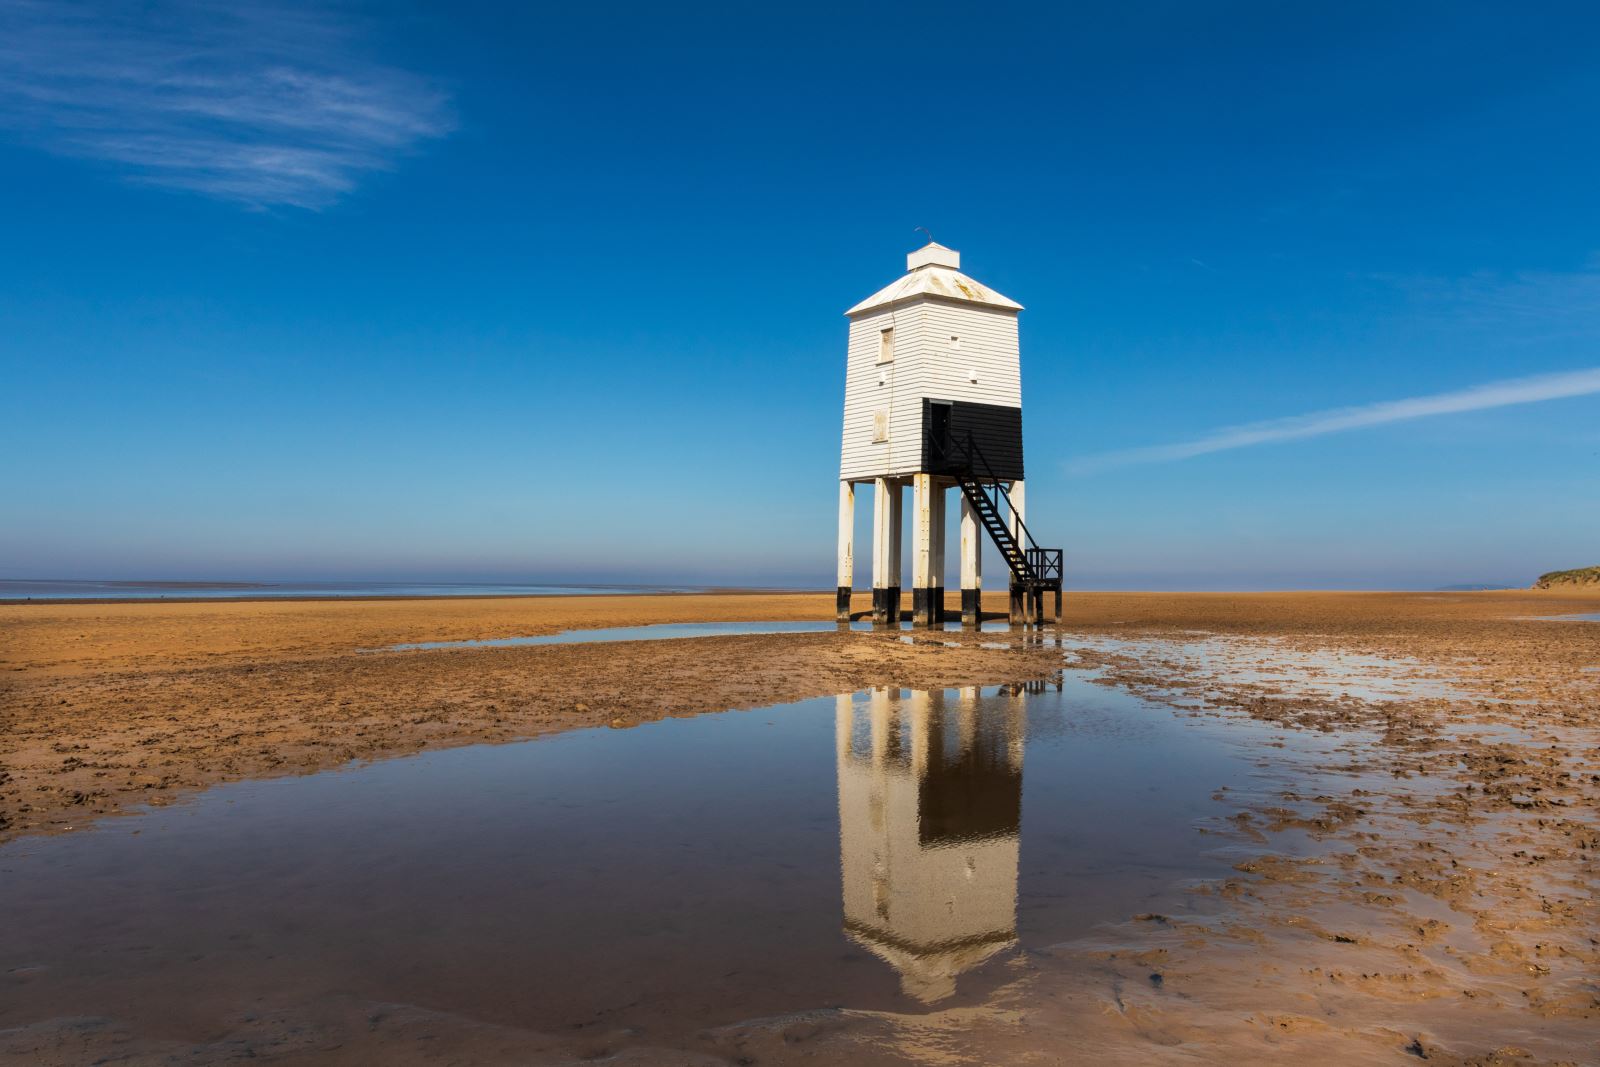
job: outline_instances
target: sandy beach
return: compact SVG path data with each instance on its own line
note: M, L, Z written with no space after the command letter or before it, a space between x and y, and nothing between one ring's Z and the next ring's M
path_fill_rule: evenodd
M1017 979L983 1005L910 1016L856 1012L745 1024L711 1033L673 1062L981 1062L1049 1062L1065 1046L1096 1062L1185 1062L1214 1057L1392 1062L1593 1062L1600 1057L1600 928L1594 860L1600 836L1600 625L1543 619L1600 610L1600 592L1471 593L1076 594L1068 597L1061 647L1026 646L1010 635L944 633L908 644L900 633L827 632L512 648L376 652L392 644L508 637L665 622L827 619L831 596L762 594L292 602L25 604L0 606L0 841L73 831L100 817L177 802L217 782L305 773L428 750L772 704L881 686L925 689L1027 681L1067 669L1169 705L1178 713L1327 735L1334 748L1313 770L1350 787L1238 797L1227 820L1200 829L1241 852L1233 877L1192 887L1193 914L1131 914L1096 937L1029 954ZM64 1062L129 1038L43 1026L8 1030L0 1049L7 1062ZM318 1062L423 1062L405 1035L416 1020L342 1042ZM560 1040L446 1027L429 1023L466 1060L490 1046L574 1055ZM664 1050L635 1050L643 1062L663 1062Z

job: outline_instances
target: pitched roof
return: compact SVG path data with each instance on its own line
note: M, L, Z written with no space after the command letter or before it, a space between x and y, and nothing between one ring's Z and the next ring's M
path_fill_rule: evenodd
M1022 305L992 290L959 271L959 253L932 242L908 256L908 273L844 313L849 316L884 306L921 297L932 297L979 304L1009 310L1022 310Z

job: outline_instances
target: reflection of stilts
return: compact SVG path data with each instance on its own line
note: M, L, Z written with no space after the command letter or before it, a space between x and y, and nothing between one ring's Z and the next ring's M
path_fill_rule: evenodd
M1014 683L1009 683L1001 687L1002 691L1013 695L1018 693L1035 694L1041 695L1049 691L1060 692L1064 691L1064 679L1062 673L1057 673L1048 679L1038 679Z
M930 1004L954 994L957 977L1015 942L1016 902L1025 696L1015 692L982 699L976 689L963 689L952 703L941 693L876 689L863 704L841 695L836 711L844 929L852 939L897 968L905 993Z

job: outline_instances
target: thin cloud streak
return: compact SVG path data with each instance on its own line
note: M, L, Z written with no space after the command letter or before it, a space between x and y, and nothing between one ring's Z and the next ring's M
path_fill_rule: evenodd
M414 74L364 59L355 44L359 25L333 13L289 6L187 0L123 7L70 0L11 0L0 6L0 128L48 152L112 163L134 182L194 192L259 208L284 205L318 210L353 189L363 174L384 169L425 140L444 136L453 128L444 94Z
M1222 451L1307 438L1409 420L1600 393L1600 367L1583 370L1499 381L1451 392L1345 408L1226 428L1192 441L1111 452L1067 462L1068 473L1080 475L1120 466L1174 461Z

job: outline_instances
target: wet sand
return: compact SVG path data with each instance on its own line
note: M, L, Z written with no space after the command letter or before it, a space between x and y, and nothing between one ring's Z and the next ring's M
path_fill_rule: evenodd
M1232 717L1333 736L1338 755L1307 771L1345 776L1350 786L1304 795L1291 788L1236 798L1231 818L1202 830L1238 852L1237 877L1195 886L1192 914L1131 915L1099 936L1030 955L988 1004L911 1016L832 1010L723 1028L676 1062L1057 1062L1066 1048L1085 1062L1261 1061L1290 1056L1341 1062L1600 1062L1600 920L1595 907L1600 813L1600 625L1533 621L1530 617L1600 611L1600 594L1540 593L1079 594L1068 599L1068 650L980 647L991 635L909 644L890 634L796 634L605 645L372 653L390 643L528 635L568 628L683 621L827 618L831 596L751 595L201 604L5 605L0 615L0 839L67 829L132 805L168 803L215 781L302 772L417 750L786 701L879 685L925 688L1013 681L1070 665L1194 715ZM468 1061L571 1053L560 1041L397 1009L359 1036L311 1058L324 1062L421 1062L416 1033ZM116 1047L117 1034L55 1030L0 1045L20 1057ZM365 1008L324 1004L329 1035ZM637 1062L669 1062L665 1050L634 1049ZM1261 761L1284 770L1269 744Z

